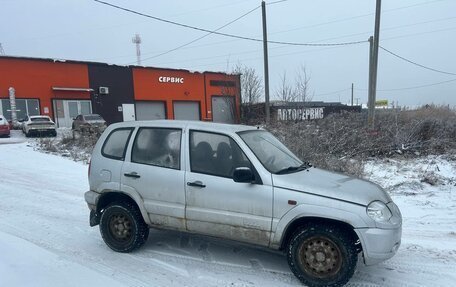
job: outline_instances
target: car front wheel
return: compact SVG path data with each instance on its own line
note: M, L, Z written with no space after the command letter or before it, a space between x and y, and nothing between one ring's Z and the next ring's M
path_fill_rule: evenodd
M146 242L149 234L149 228L144 221L138 208L131 203L117 202L108 206L102 213L100 221L100 232L105 243L113 250L119 252L130 252L140 247Z
M336 226L330 225L309 224L298 230L293 236L288 246L287 253L287 257L290 268L295 275L301 282L310 287L331 286L342 286L348 282L353 275L357 263L358 255L354 240L349 235L346 231Z

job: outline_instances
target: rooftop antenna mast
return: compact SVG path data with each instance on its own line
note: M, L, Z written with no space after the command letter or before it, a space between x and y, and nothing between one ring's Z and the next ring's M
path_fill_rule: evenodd
M141 42L141 38L139 34L136 34L132 39L132 43L136 44L136 51L137 61L137 65L141 65L141 56L140 45L142 41Z

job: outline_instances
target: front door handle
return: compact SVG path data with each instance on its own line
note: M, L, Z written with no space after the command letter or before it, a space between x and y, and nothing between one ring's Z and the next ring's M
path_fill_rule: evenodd
M130 172L132 173L124 173L124 176L134 178L140 178L140 175L135 172Z
M195 181L193 182L187 182L187 185L190 186L203 188L207 186L205 185L200 181Z

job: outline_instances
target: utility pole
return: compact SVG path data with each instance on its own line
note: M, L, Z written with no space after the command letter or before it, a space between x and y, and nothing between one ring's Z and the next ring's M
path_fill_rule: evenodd
M0 56L5 55L5 52L3 48L2 43L0 43Z
M263 37L263 42L264 62L264 66L265 98L265 107L266 123L270 123L270 109L269 88L269 78L268 57L267 35L266 16L266 6L265 1L262 1L262 15Z
M367 102L368 110L368 124L370 128L373 122L373 115L375 107L375 104L373 100L373 38L372 35L369 39L369 73L368 94L368 104Z
M376 0L376 9L375 24L374 37L372 42L372 36L369 40L371 44L371 59L370 63L372 64L370 70L370 82L369 80L370 85L369 89L371 94L369 105L369 111L368 122L371 128L375 127L374 126L375 120L375 111L376 91L377 81L378 61L379 39L380 27L381 5L381 0Z
M136 44L136 51L137 61L137 65L141 65L141 54L140 50L141 38L139 34L136 34L135 37L132 38L132 43Z
M352 82L351 89L351 106L353 106L354 94L354 85Z

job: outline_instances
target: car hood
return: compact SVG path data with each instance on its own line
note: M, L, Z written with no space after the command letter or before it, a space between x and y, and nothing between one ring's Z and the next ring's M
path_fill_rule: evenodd
M328 171L312 167L303 171L281 175L273 174L273 187L289 189L299 192L309 193L319 196L336 199L363 205L367 205L374 200L379 200L385 203L391 202L391 197L379 186L371 182L342 174Z

